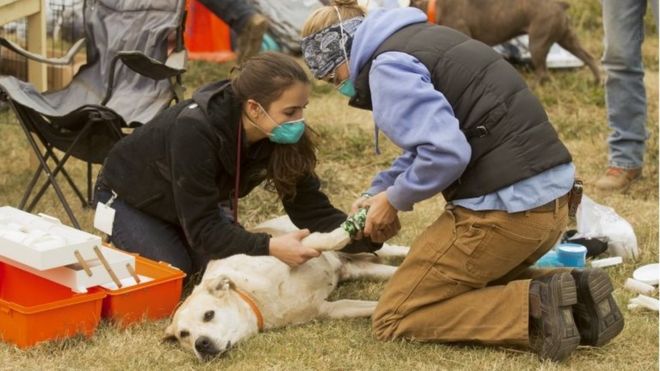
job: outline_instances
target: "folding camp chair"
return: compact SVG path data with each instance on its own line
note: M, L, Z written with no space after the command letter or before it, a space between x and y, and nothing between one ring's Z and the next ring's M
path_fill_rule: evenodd
M173 102L182 99L181 74L185 71L186 53L183 43L183 31L185 19L185 0L86 0L84 6L85 37L74 44L63 58L46 58L26 51L8 40L0 38L0 44L30 59L54 65L69 65L82 45L86 46L87 61L74 76L70 84L61 90L41 94L30 84L9 76L0 76L0 100L6 100L14 111L39 162L39 166L29 184L18 207L31 212L51 184L58 198L75 227L80 228L55 176L62 174L85 207L92 201L92 164L101 164L112 146L132 128L145 123ZM87 198L83 196L64 166L71 156L87 162ZM46 182L32 195L42 171L47 175ZM55 153L54 148L64 152L61 158ZM173 40L172 51L168 50L169 40ZM45 152L41 152L37 140L44 146ZM52 160L54 167L49 167L48 160Z

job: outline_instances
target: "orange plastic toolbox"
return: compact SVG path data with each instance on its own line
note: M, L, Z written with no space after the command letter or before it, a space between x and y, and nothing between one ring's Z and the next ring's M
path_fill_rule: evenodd
M95 288L91 289L85 294L75 294L69 288L37 276L5 263L0 262L0 338L7 342L13 343L22 348L30 346L42 341L67 337L80 333L91 337L99 322L101 314L102 301L106 294L103 290Z
M107 295L103 302L102 316L112 320L121 325L126 326L144 319L159 319L167 317L173 312L181 297L184 273L180 270L162 262L156 262L136 255L136 273L141 277L147 277L151 280L114 290L103 288Z

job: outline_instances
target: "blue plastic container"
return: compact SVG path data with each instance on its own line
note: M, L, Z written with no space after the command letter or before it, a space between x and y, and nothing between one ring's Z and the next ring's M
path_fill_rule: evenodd
M561 243L556 248L557 258L562 265L566 267L573 267L580 268L585 266L585 262L587 251L586 247L582 245L574 243Z
M557 252L553 250L550 250L535 263L535 266L540 267L561 267L563 266L560 262L558 258Z

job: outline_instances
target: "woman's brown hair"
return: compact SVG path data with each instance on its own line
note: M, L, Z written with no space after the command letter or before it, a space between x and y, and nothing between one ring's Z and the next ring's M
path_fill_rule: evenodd
M314 11L305 22L302 29L302 37L318 32L340 22L337 13L337 10L341 16L342 21L365 15L365 10L360 6L358 4L357 0L332 0L330 6L324 6Z
M278 99L284 91L291 87L295 82L310 83L309 78L303 69L293 58L281 53L267 52L253 57L243 63L232 78L232 89L242 106L249 98L257 101L267 111L270 107L271 103ZM308 175L315 176L316 159L316 144L312 137L317 134L306 125L304 134L298 142L293 144L281 144L273 143L273 150L266 169L266 188L277 193L281 199L289 199L295 197L296 185L300 179Z

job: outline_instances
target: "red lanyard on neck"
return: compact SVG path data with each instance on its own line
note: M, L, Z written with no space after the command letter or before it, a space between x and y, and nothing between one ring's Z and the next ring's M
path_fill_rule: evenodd
M238 199L240 180L241 155L242 139L242 129L240 121L238 127L237 151L236 160L235 183L235 187L233 197L233 205L232 209L233 212L234 222L239 225L238 218Z

